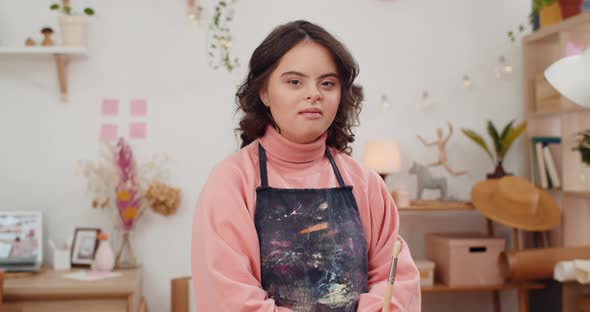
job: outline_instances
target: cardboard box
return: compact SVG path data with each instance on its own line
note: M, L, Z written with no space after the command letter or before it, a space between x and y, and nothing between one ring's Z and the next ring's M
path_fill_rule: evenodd
M435 279L449 286L478 286L504 284L504 280L500 270L499 261L499 257L501 253L505 248L505 239L501 238L489 237L483 234L473 233L431 233L427 235L427 244L426 249L428 258L436 264Z

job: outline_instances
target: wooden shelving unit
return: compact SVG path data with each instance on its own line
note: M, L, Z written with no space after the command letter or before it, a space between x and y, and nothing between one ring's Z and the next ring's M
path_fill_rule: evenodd
M79 56L83 56L87 55L87 50L82 47L63 47L59 46L51 47L39 47L36 46L32 47L0 47L0 57L5 56L21 56L25 57L40 56L53 56L56 65L56 69L60 92L61 100L67 102L68 95L67 72L67 64L72 57Z
M590 245L590 230L581 229L582 225L590 222L590 190L585 189L579 178L584 166L577 151L571 150L575 143L574 133L590 128L590 110L575 104L562 96L543 79L545 69L558 60L566 56L566 47L570 42L585 47L590 46L590 12L586 12L556 24L542 29L523 38L523 59L524 99L525 117L529 123L527 137L531 138L535 136L552 136L561 138L561 160L557 165L560 170L561 187L556 190L548 190L561 204L563 213L562 226L554 232L559 246L569 246ZM525 170L528 177L532 177L531 167L538 164L533 163L529 152L532 147L531 140L526 140L526 157Z
M566 56L568 42L585 47L590 46L590 11L577 16L540 30L523 38L523 77L525 117L529 124L527 130L525 170L527 177L532 177L532 171L538 164L532 163L531 154L532 143L530 138L537 136L552 136L561 138L560 157L554 157L558 168L561 187L547 191L560 203L562 210L562 225L552 231L554 247L590 245L590 190L585 190L579 178L584 166L578 152L571 150L575 143L574 133L590 128L590 110L575 104L560 94L544 80L544 70L558 60ZM574 286L563 284L562 312L578 311L574 306L577 293L567 290Z
M419 201L411 201L410 206L408 207L398 207L398 211L445 211L468 210L473 210L475 209L470 202L445 202L426 200L421 200Z

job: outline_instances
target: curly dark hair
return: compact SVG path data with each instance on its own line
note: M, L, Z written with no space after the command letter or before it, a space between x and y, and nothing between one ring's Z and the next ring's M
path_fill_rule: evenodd
M346 47L323 28L307 21L298 20L276 27L253 52L249 65L249 72L245 80L239 88L236 94L237 112L242 111L243 115L236 131L241 132L242 148L264 135L266 127L270 124L280 132L269 110L263 103L259 96L259 92L266 84L273 70L277 67L281 57L302 40L310 40L323 46L329 50L335 61L342 86L341 91L341 100L334 120L328 129L327 145L350 155L352 149L347 145L354 141L353 127L357 126L364 96L361 86L353 83L359 72L358 65Z

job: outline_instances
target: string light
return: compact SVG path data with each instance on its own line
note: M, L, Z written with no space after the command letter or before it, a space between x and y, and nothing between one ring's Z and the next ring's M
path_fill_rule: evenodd
M387 96L388 95L383 94L381 97L381 107L383 111L388 111L392 106L392 105Z
M428 91L423 91L422 95L421 100L417 106L417 111L421 112L431 107L432 105L432 98Z
M496 67L495 71L495 75L497 79L501 79L507 77L509 77L513 71L513 67L509 64L504 56L500 56L498 65Z
M473 84L471 79L468 75L464 75L463 80L463 85L465 89L471 89L471 88Z

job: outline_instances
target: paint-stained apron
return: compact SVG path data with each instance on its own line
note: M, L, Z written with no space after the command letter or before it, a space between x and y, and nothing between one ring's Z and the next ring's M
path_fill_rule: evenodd
M354 196L352 190L352 186L346 186L332 156L326 147L326 153L338 181L340 187L320 189L281 189L270 187L268 183L266 160L266 153L263 146L259 144L261 186L257 188L255 223L260 245L262 286L275 301L277 306L289 308L297 312L316 312L327 311L356 312L360 294L367 292L368 272L367 245Z

